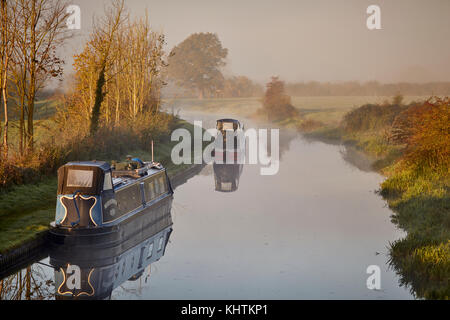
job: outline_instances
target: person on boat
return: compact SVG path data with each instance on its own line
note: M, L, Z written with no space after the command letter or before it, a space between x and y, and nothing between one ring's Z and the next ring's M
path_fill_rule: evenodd
M140 168L144 166L145 165L143 161L140 159L136 157L130 156L132 155L127 155L126 158L127 158L126 163L127 161L127 166L128 170L132 170Z

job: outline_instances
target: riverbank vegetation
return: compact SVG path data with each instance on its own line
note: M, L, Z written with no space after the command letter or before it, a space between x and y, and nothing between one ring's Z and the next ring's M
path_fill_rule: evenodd
M405 82L395 83L381 83L377 81L360 82L356 81L336 82L335 83L311 81L309 82L291 82L286 84L286 91L288 95L299 97L335 97L339 96L348 97L368 97L372 96L377 97L383 96L387 97L397 95L400 91L403 95L414 96L429 96L431 95L446 96L450 95L450 82L409 83ZM365 101L367 104L369 101Z
M68 161L88 160L121 161L129 153L147 160L151 160L151 142L155 144L155 160L164 164L171 175L188 167L173 165L170 159L171 149L176 142L170 141L170 134L174 129L182 127L193 133L193 126L172 114L161 111L161 89L165 83L164 72L167 56L163 49L164 35L151 29L147 16L131 19L122 0L114 0L105 10L104 16L96 21L92 32L81 52L74 55L74 74L68 90L57 95L42 97L41 101L36 101L39 92L53 75L62 80L62 73L59 68L61 59L54 50L38 53L51 56L55 64L50 68L37 68L35 90L30 84L34 79L26 78L27 85L20 87L20 83L11 82L7 84L9 89L2 97L5 107L3 114L2 132L7 138L2 140L0 168L0 253L7 251L34 237L41 231L46 230L54 215L54 204L56 192L56 169ZM30 40L36 31L28 25L27 17L18 18L17 12L26 5L33 9L38 27L43 28L50 14L56 14L62 25L55 24L54 28L65 27L65 9L59 0L38 0L42 7L34 7L36 0L2 2L2 18L14 21L16 28L25 28ZM4 45L26 45L25 51L9 55L9 64L0 70L10 78L16 73L25 77L31 72L21 66L21 60L29 61L31 52L36 44L31 41L24 43L18 42L12 29L4 30L1 52L6 55ZM61 28L56 41L47 38L48 46L63 45L67 35Z
M53 174L61 164L70 160L89 159L114 159L132 150L148 150L152 140L156 143L160 143L181 122L174 116L160 111L160 92L164 82L162 71L165 66L164 35L151 29L147 17L131 20L124 6L124 1L115 0L106 8L104 17L98 19L89 38L80 53L74 55L74 75L69 89L58 96L53 96L51 100L36 101L38 90L43 88L51 77L62 79L61 60L54 50L39 53L45 58L51 54L56 65L36 67L42 75L36 75L35 90L32 85L33 79L25 79L28 85L20 87L20 83L10 82L8 94L2 95L5 106L2 126L4 137L1 147L0 178L0 193L22 183L35 183ZM43 35L41 41L48 41L47 45L53 48L57 45L62 45L67 38L63 2L56 0L40 0L37 8L34 0L12 1L5 4L3 17L11 21L17 29L25 28L30 40L37 31L28 25L27 16L19 16L26 6L30 7L30 15L35 9L37 28L43 28L51 17L59 21L52 27L60 31L48 39ZM22 67L22 60L28 61L36 43L20 43L12 29L6 29L4 37L10 39L1 43L16 46L18 52L22 44L27 46L23 52L12 53L7 66L2 70L10 79L17 73L26 77L31 71ZM44 106L52 108L45 119ZM29 101L22 101L24 97L31 97ZM24 123L24 110L28 118ZM40 115L40 119L35 119L36 114Z
M302 132L307 138L343 143L363 151L374 158L373 167L388 177L381 185L379 192L384 198L394 213L391 220L408 233L405 238L390 244L390 263L399 275L401 283L409 288L416 297L430 299L449 299L450 295L450 177L449 173L450 155L450 98L433 97L423 101L404 103L402 95L397 95L390 101L366 104L350 110L342 116L340 122L323 120L319 117L313 121L305 119L305 114L293 112L286 113L286 106L291 100L285 93L276 95L274 101L267 102L271 95L273 81L268 85L263 105L259 112L281 125L293 127ZM270 117L270 112L276 112L278 107L280 117ZM272 108L269 113L268 107Z

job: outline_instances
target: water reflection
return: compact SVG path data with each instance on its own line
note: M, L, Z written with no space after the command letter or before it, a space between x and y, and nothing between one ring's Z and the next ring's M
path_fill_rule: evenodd
M53 280L49 278L48 273L45 272L47 267L39 264L33 264L0 280L0 300L39 300L50 299L54 296L53 284Z
M164 255L172 230L172 221L170 215L155 222L120 244L113 247L96 249L91 246L57 246L51 249L48 258L38 262L32 263L27 267L0 280L0 300L14 300L81 299L110 299L113 291L127 281L139 281L147 283L151 273L151 264L161 259Z
M126 281L135 281L143 277L146 281L150 274L150 264L156 262L163 256L173 228L170 226L143 240L136 245L128 249L124 249L123 245L111 248L98 250L92 250L86 249L78 251L52 251L50 254L50 263L55 269L54 277L55 281L55 295L56 299L110 299L113 290ZM140 238L140 234L136 234L135 238Z
M222 164L214 163L213 165L215 184L215 190L222 192L233 192L237 190L239 185L239 179L241 175L243 168L243 164Z

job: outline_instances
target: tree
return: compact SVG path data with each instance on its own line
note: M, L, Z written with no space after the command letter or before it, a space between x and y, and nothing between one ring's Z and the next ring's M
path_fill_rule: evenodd
M261 96L263 92L263 87L256 83L251 80L245 76L236 76L225 79L224 86L222 93L222 97L250 97Z
M8 117L8 94L7 90L8 86L8 80L10 69L10 62L15 45L15 41L17 29L16 28L17 24L16 20L17 8L17 2L9 3L5 0L1 0L0 9L0 31L1 29L0 41L0 96L3 101L4 118L3 139L2 148L3 146L3 153L2 155L6 160L8 156L8 128L9 124ZM2 132L0 124L0 134Z
M227 49L223 48L217 34L209 33L196 33L191 35L181 43L173 48L169 56L168 63L169 63L168 72L169 78L175 81L179 85L187 89L197 91L200 99L207 95L212 95L223 86L224 78L220 69L226 65L225 59L228 53Z
M90 125L90 132L92 136L98 129L100 114L100 108L104 98L103 86L105 85L105 74L110 54L117 32L124 21L123 18L124 14L124 0L116 0L108 11L104 20L103 18L98 25L94 26L94 31L91 37L91 44L95 53L99 58L97 66L98 77L96 83L94 104L92 109Z
M450 100L448 97L444 98L433 97L424 103L421 108L415 108L410 116L412 127L410 134L406 141L405 157L408 162L421 169L430 168L435 171L440 170L447 176L450 164Z
M267 117L269 121L277 121L293 117L297 117L298 113L294 106L291 105L291 98L285 92L284 86L284 82L277 77L272 77L271 81L266 85L267 88L265 94L263 102L263 106L262 110Z
M82 52L74 56L74 90L65 96L65 107L57 112L57 121L63 128L70 127L66 137L83 137L89 134L93 135L100 127L119 127L122 123L125 127L136 123L142 115L149 118L159 110L160 98L160 89L165 84L162 74L162 70L166 65L163 47L165 43L164 35L152 30L147 15L143 18L138 18L131 21L126 13L122 2L116 2L107 12L101 24L96 27L84 47ZM79 123L74 127L67 123Z
M17 14L16 18L17 28L14 50L12 57L13 69L11 73L14 80L17 100L20 110L20 130L21 142L25 135L24 146L27 152L33 152L34 136L34 109L36 96L50 78L58 78L62 77L64 61L57 55L57 50L69 36L66 21L69 15L66 11L66 4L59 0L14 0L17 5Z

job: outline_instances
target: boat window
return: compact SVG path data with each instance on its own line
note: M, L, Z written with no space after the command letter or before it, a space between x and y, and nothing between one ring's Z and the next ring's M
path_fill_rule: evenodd
M149 249L147 258L150 258L153 254L153 242L149 245Z
M68 170L67 181L67 187L92 187L93 183L93 173L95 173L91 170L78 170L70 169Z
M106 172L105 175L103 187L103 190L109 190L113 189L112 181L111 177L111 173L110 172Z
M222 190L225 191L232 191L232 183L230 182L222 182L221 187Z
M158 251L159 251L163 248L164 236L163 236L161 237L160 237L158 245Z
M159 179L155 179L154 182L155 186L155 190L156 196L160 195L161 191L161 189Z
M234 124L231 122L224 122L222 126L223 130L234 130Z
M167 191L166 184L166 180L164 175L161 175L159 178L160 189L161 193L163 193Z
M146 198L146 201L149 201L155 198L155 193L153 179L152 180L151 178L146 180L144 185Z

